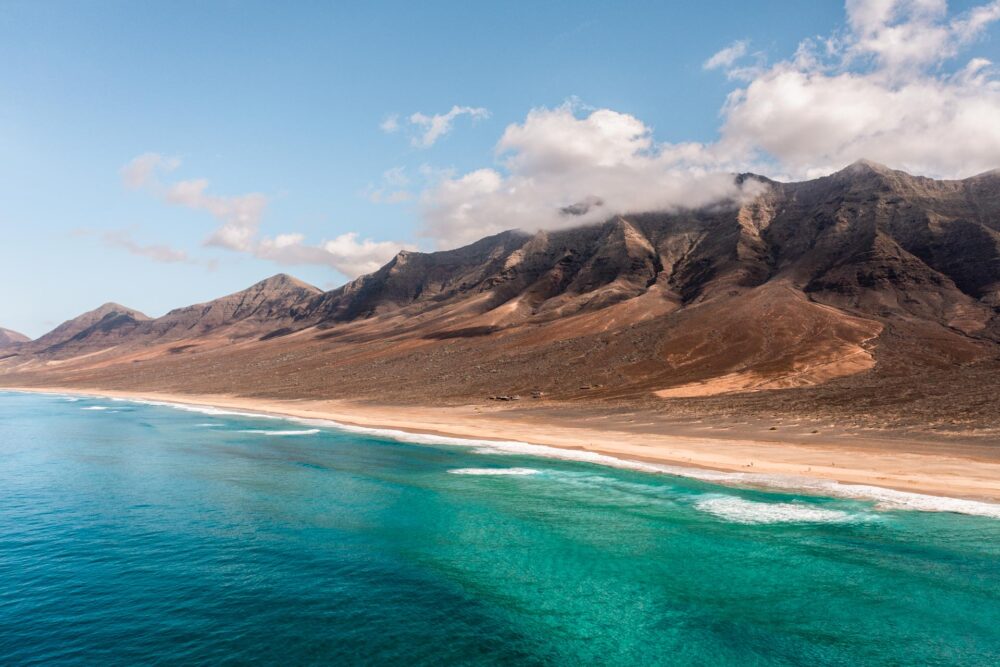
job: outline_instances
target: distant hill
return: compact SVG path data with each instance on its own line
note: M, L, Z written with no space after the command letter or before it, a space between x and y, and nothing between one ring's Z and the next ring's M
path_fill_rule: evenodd
M293 313L298 306L323 293L320 289L285 274L278 274L239 292L205 303L173 310L162 317L152 321L136 332L136 336L147 342L183 339L224 333L230 337L246 337L255 338L290 324L294 321Z
M20 345L31 340L26 336L18 332L0 327L0 351Z
M256 284L245 290L208 302L173 310L160 318L152 319L137 311L117 304L109 303L66 322L28 345L21 353L35 357L65 359L112 349L133 348L159 343L217 335L221 332L233 337L245 336L256 337L293 321L290 314L297 304L323 293L318 289L283 273Z
M829 176L799 183L781 183L747 173L736 178L760 182L761 194L748 202L726 202L704 209L622 215L599 224L548 233L505 232L458 249L435 253L401 252L381 269L327 293L282 274L222 299L175 310L156 320L111 304L66 323L0 363L0 382L68 382L122 388L459 403L492 395L544 395L551 399L658 402L697 401L722 409L712 396L754 403L769 390L782 390L780 400L809 403L822 392L826 405L875 405L891 393L942 410L964 406L976 414L997 413L996 402L981 400L993 366L1000 358L1000 171L958 181L932 181L863 160Z
M48 333L31 342L25 349L24 353L50 353L61 349L78 350L85 347L84 342L96 336L108 339L121 339L129 334L141 323L150 320L147 316L138 311L113 303L106 304L64 322Z

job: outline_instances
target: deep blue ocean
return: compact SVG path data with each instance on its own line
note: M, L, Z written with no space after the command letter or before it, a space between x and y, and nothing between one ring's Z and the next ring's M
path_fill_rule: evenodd
M1000 520L984 516L902 510L871 501L737 488L681 477L519 454L488 446L406 443L384 434L351 432L330 426L139 403L0 392L0 665L299 664L336 665L1000 665Z

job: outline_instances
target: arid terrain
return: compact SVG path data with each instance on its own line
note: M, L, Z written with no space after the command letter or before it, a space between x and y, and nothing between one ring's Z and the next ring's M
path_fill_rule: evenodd
M0 328L0 351L1 351L9 347L14 347L22 343L28 342L30 338L18 332L7 329Z
M0 334L0 385L15 387L63 387L277 399L343 400L382 405L465 407L527 419L682 434L711 428L714 435L806 443L835 440L880 441L905 449L962 447L979 457L1000 457L1000 247L1000 171L954 182L915 177L866 161L826 177L799 183L780 183L746 174L760 186L755 198L697 210L617 216L603 224L554 232L506 232L455 250L432 253L401 252L380 270L327 293L282 274L215 301L178 309L156 319L122 306L108 303L31 342Z

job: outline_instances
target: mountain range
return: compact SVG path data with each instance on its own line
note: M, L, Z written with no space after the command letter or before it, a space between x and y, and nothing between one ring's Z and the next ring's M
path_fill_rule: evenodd
M927 411L972 423L1000 423L990 392L1000 358L1000 170L956 181L931 180L862 160L832 175L804 182L782 183L747 173L735 178L759 182L759 196L700 209L618 215L603 223L558 231L508 231L455 250L427 253L403 251L377 271L327 293L282 273L222 299L173 310L157 319L111 302L60 325L35 341L0 330L0 383L10 386L52 385L456 404L493 398L553 401L593 401L683 412L727 411L736 406L754 410L862 410L889 419Z

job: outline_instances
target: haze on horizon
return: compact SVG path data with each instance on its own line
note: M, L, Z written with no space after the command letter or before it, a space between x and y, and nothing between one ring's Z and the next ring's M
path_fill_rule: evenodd
M268 275L284 270L327 289L378 267L402 248L449 248L510 228L554 228L604 219L617 212L701 205L734 193L729 173L749 170L783 180L816 177L864 157L918 174L953 179L1000 167L999 1L850 0L802 9L798 3L772 2L749 6L714 1L683 8L613 3L557 3L517 12L447 3L419 10L401 3L346 9L304 9L281 15L266 4L133 6L128 4L7 3L0 10L0 142L6 157L0 177L0 263L5 289L0 325L35 337L62 321L110 299L154 315L242 288ZM596 201L583 216L558 215L561 207Z

